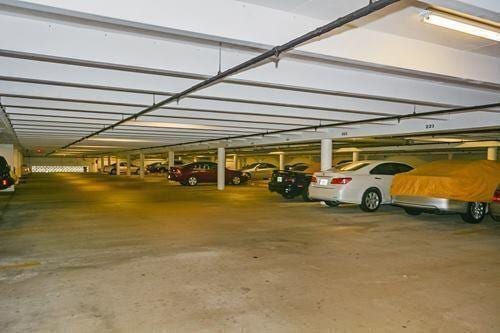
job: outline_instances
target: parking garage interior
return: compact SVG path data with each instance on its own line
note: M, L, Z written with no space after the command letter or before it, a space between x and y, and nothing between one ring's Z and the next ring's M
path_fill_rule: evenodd
M0 197L0 332L496 332L500 331L500 167L497 154L500 143L500 4L495 1L449 0L362 0L348 1L300 0L124 1L0 0L0 69L0 154L3 158ZM408 204L390 182L409 183L398 188L448 194L435 197L450 202L449 206L422 206L421 200ZM376 166L391 164L409 167L391 174L374 173ZM310 189L324 185L336 196L328 200ZM459 194L473 198L476 190L487 194L487 199L457 199ZM387 193L371 184L388 178ZM371 189L377 206L366 208ZM430 168L425 182L413 182ZM341 194L353 190L357 199Z

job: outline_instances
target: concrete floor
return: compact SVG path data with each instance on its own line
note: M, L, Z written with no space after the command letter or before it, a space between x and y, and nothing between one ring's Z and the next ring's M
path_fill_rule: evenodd
M2 215L0 222L0 332L345 332L500 332L500 224L488 219L481 225L467 225L457 216L407 216L397 208L385 207L375 214L362 213L357 207L326 208L317 203L304 203L299 200L286 201L258 186L230 187L219 193L213 185L191 188L169 185L163 178L151 177L143 181L114 176L61 174L57 175L33 175L14 194L0 196Z

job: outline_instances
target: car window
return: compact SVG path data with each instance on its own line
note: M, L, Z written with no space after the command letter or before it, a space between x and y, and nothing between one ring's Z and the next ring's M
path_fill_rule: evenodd
M292 167L292 170L295 171L303 171L307 169L308 167L308 165L303 164L301 165L296 165Z
M399 172L399 170L396 165L397 164L391 163L382 163L373 168L370 172L370 174L379 175L393 175Z
M340 171L356 171L370 164L369 162L354 162L343 166L338 169Z
M254 163L252 164L243 166L242 169L251 169L257 166L259 163Z
M405 164L400 163L396 163L398 164L395 164L398 171L397 173L401 173L408 172L414 169L410 166Z

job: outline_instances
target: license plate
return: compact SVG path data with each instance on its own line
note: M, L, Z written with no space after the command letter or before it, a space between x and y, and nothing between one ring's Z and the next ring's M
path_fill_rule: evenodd
M319 185L320 184L321 186L325 186L328 185L328 179L320 179Z
M282 182L283 180L284 179L280 176L277 177L277 182Z

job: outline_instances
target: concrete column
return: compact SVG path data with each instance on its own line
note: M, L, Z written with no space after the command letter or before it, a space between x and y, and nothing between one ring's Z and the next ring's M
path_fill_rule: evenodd
M487 159L490 160L496 161L498 157L498 148L496 147L488 147L487 152Z
M235 170L239 169L238 168L238 156L239 155L235 154L233 156L233 165Z
M448 160L453 160L453 152L449 152L448 155Z
M120 159L117 155L115 159L116 167L116 176L119 176L120 174Z
M174 151L168 151L168 164L169 170L170 168L175 166L175 155Z
M127 156L127 176L131 176L131 158L130 154L128 155Z
M352 161L355 162L359 161L360 153L358 151L354 151L352 157Z
M330 139L322 139L321 142L321 171L325 171L332 168L332 140Z
M111 156L108 156L107 159L107 165L110 166L111 164Z
M100 161L100 172L103 173L104 165L104 156L101 156Z
M144 153L141 152L139 155L140 159L139 172L141 180L142 179L144 179L145 172L144 163L145 165L144 158Z
M218 160L217 169L217 189L220 190L224 190L225 186L225 164L226 160L225 155L225 148L218 148L217 153Z
M280 153L279 156L279 170L284 170L285 168L285 153Z

